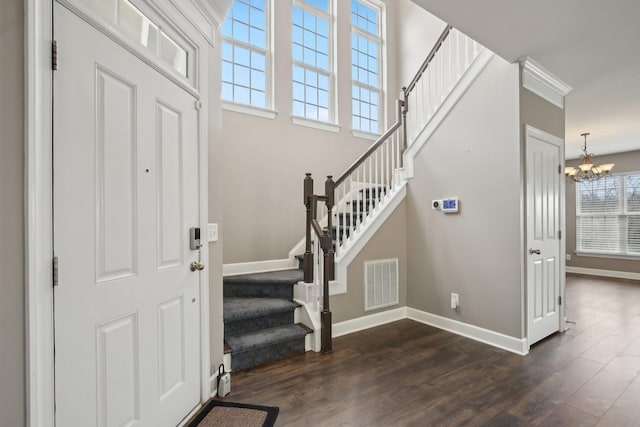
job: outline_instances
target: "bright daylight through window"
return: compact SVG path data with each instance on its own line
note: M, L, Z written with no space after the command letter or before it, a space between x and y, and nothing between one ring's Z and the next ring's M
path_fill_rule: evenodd
M330 122L334 121L331 105L333 80L332 75L331 46L331 4L329 0L294 0L294 5L292 11L292 44L293 74L293 115L317 121Z
M351 0L351 11L352 33L351 39L352 53L352 129L373 133L380 133L380 110L381 88L380 67L381 45L380 11L360 1Z
M607 255L640 256L640 173L623 175L613 175L594 181L586 181L579 184L577 188L576 215L577 251L581 252Z
M222 27L223 40L222 45L222 100L249 105L260 108L268 108L270 102L269 73L268 26L267 14L268 0L235 0Z

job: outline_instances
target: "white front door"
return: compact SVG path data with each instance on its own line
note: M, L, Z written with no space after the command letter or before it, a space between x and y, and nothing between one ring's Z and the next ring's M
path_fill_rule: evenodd
M198 118L194 98L69 10L54 3L54 29L61 52L58 69L54 75L54 251L59 260L59 284L55 289L55 373L56 425L65 427L112 426L174 426L200 402L200 328L199 273L190 271L190 263L198 259L198 252L189 249L189 228L199 224Z
M527 126L526 143L526 190L527 216L526 220L527 234L527 245L526 252L527 261L528 341L530 345L552 334L560 329L561 266L561 232L563 228L561 221L561 186L563 177L562 168L562 140Z

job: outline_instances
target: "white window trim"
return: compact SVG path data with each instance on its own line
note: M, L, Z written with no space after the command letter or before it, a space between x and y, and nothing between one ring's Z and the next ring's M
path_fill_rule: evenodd
M293 114L293 93L290 100L291 116L294 123L319 129L329 130L335 132L339 131L340 127L338 123L338 89L336 74L337 76L337 48L336 41L338 38L337 34L336 15L336 6L333 0L328 0L329 12L325 12L318 9L301 0L293 0L291 7L297 7L328 20L329 24L329 69L329 118L327 122L310 119L306 117ZM290 67L297 66L323 74L328 71L294 60L292 55L291 60ZM291 50L293 46L293 17L290 22L291 38ZM293 86L293 74L290 83ZM317 123L329 126L318 126Z
M368 132L355 129L352 129L352 136L353 136L357 138L365 139L373 141L376 141L382 134Z
M622 177L621 193L623 195L621 210L614 212L608 212L603 214L583 213L579 212L580 206L580 199L579 184L576 184L575 199L576 212L575 239L576 255L584 257L604 258L615 259L626 259L635 260L640 259L640 254L636 255L627 253L623 253L599 251L589 251L579 249L578 219L581 217L606 216L622 216L626 218L633 216L640 216L640 212L634 213L627 213L626 182L626 177L630 175L640 175L640 171L628 171L624 172L614 173L610 176Z
M278 113L276 110L266 109L261 108L246 104L238 103L230 101L223 100L221 104L222 109L228 111L259 117L272 120L276 118Z
M261 110L278 114L274 111L275 105L275 77L273 72L274 62L274 38L273 30L275 26L272 0L265 0L265 47L264 49L221 35L221 43L227 42L235 46L239 46L252 51L263 51L265 55L265 80L266 84L265 93L265 103L266 107L262 108L247 104L221 98L222 103L226 110L268 118L270 118L260 114L253 114L249 111L257 111ZM222 85L222 73L219 78ZM233 7L233 0L229 10ZM231 107L231 105L238 106L237 108ZM224 20L226 21L226 15Z
M378 122L379 133L372 133L353 128L353 111L351 110L350 119L353 136L364 137L360 135L368 134L381 136L387 128L387 100L387 54L386 31L386 5L382 1L376 0L357 0L362 3L378 10L379 22L379 36L375 37L368 33L353 25L351 21L351 14L349 14L349 18L351 30L349 36L354 33L379 42L379 78L380 86L376 88L358 83L359 86L379 91ZM351 89L356 82L351 77ZM351 68L353 64L350 64L349 75L351 76ZM351 108L353 107L351 102Z
M326 131L335 132L335 133L339 132L341 128L338 124L315 120L302 117L298 116L291 116L292 122L297 125L308 127L312 128Z

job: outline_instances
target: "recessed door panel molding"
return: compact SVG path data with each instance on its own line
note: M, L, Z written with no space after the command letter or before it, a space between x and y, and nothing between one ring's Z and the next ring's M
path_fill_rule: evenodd
M140 418L139 373L139 349L138 318L137 314L129 314L119 319L96 326L97 358L97 397L98 427L132 426Z
M543 303L544 299L543 295L544 291L543 287L544 283L542 279L543 279L543 264L541 261L533 262L533 272L534 280L533 278L534 292L534 321L543 317Z
M160 387L160 400L163 400L185 381L185 368L184 345L185 336L184 311L184 298L180 297L159 305L158 310L159 369Z
M158 268L169 268L183 264L184 241L183 236L183 191L182 179L183 173L182 162L182 114L164 103L157 102L157 155L158 173L157 186L158 248Z
M137 196L136 161L137 155L136 126L136 87L101 67L97 67L95 72L96 102L95 108L96 178L95 204L96 208L96 281L100 282L135 275L137 271Z
M560 176L557 172L559 163L557 157L549 154L545 154L544 159L545 193L544 191L545 203L545 238L553 240L557 237L559 211L558 202L558 197L557 192L559 188L559 180Z
M546 281L550 284L547 288L547 292L545 304L545 315L552 315L556 313L557 305L557 300L559 287L557 283L558 279L557 262L556 258L553 257L545 259L545 265Z

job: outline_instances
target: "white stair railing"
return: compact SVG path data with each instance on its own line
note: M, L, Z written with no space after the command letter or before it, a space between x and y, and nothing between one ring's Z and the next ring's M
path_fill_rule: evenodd
M405 107L408 112L406 122L408 145L412 143L433 117L452 90L482 50L482 46L475 41L451 26L447 26L429 55L425 60L412 81L405 89Z

